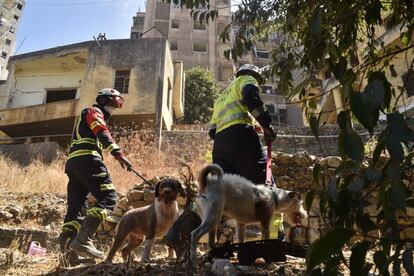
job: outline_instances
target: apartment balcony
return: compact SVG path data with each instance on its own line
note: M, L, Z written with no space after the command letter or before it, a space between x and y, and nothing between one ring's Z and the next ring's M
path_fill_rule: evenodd
M49 103L45 104L12 108L0 110L0 130L2 131L11 137L23 137L28 136L28 130L30 130L30 136L37 135L53 135L68 134L72 132L75 118L79 115L77 110L79 102L78 98L73 100L69 100Z

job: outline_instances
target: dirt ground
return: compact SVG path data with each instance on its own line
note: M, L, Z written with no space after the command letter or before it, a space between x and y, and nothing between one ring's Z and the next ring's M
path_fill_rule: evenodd
M173 275L176 262L167 260L167 249L163 244L157 244L154 248L151 263L143 264L138 262L142 249L137 250L135 259L128 264L123 264L118 255L114 264L96 263L87 263L71 268L64 268L59 265L60 256L57 245L57 240L63 219L66 206L64 197L51 193L38 194L5 192L0 195L0 275ZM287 262L267 264L259 261L251 266L244 266L238 265L236 260L232 260L238 275L296 275L303 274L305 270L305 264L303 259L288 256ZM212 263L201 261L194 271L188 271L182 264L177 265L176 275L211 275ZM27 255L28 246L33 239L40 242L42 246L47 248L47 254L43 256L33 256ZM200 254L205 253L206 246L201 246ZM108 244L103 246L107 248Z

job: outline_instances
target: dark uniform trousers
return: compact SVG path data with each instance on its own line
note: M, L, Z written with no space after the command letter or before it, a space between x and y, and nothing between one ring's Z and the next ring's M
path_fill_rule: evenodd
M228 127L216 134L214 138L213 153L213 163L219 164L225 173L237 174L242 176L257 184L264 184L266 180L266 156L263 150L261 141L258 135L252 126L243 124L239 124Z
M68 206L67 213L64 219L63 229L71 231L78 232L84 218L87 215L98 217L103 220L107 216L109 212L113 210L116 204L117 196L109 172L101 159L97 157L87 156L77 157L83 159L82 162L69 160L66 166L66 173L69 178L67 189L67 202ZM95 197L97 201L95 205L88 209L87 203L87 199L89 192Z

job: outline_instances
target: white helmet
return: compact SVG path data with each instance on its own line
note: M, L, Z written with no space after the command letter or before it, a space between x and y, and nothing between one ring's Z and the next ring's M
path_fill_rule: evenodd
M258 81L259 85L263 83L264 79L261 73L262 73L262 70L258 67L254 65L250 64L243 64L239 69L236 74L236 77L238 77L242 75L248 75L252 76Z
M105 88L101 90L97 93L96 101L97 100L98 102L98 98L103 97L107 99L108 99L107 105L109 105L115 108L122 108L122 105L124 101L124 98L122 97L120 92L114 89L110 88Z

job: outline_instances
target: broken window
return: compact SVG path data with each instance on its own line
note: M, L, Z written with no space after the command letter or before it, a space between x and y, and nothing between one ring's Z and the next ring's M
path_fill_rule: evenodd
M13 17L17 22L19 18L19 16L15 15L14 15Z
M115 81L114 85L114 89L118 90L120 93L124 93L124 94L128 93L129 84L130 74L130 70L116 70Z
M2 58L6 59L7 57L7 53L3 51L1 55Z
M22 4L18 3L17 5L17 9L21 10L23 8Z
M12 26L10 26L9 30L12 34L13 33L15 32L15 28Z
M76 98L76 94L77 90L75 89L51 89L49 90L50 89L46 90L46 103L58 102L59 101L71 100Z
M5 40L5 44L8 46L12 45L11 44L11 40L7 38Z

